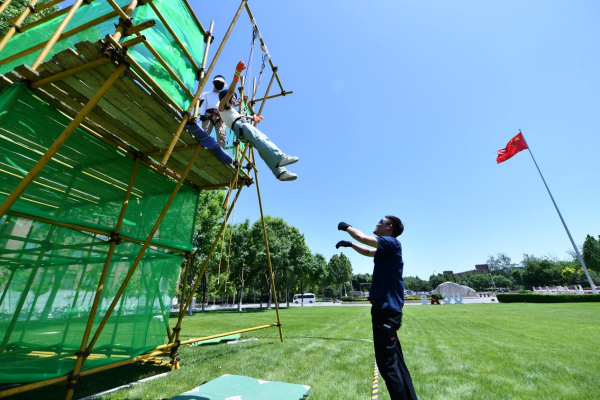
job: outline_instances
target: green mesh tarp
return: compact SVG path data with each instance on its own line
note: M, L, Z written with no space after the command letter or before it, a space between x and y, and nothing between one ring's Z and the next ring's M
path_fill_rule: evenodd
M79 348L109 246L107 233L114 231L134 167L134 160L78 128L11 208L11 213L0 218L0 383L36 381L66 374L74 367L73 355ZM163 247L190 251L198 193L195 189L183 185L178 193L95 347L93 353L84 364L86 369L134 357L165 342L168 315L182 260L181 251L164 251ZM69 123L68 119L36 96L25 86L15 83L0 94L0 203L5 199ZM121 231L122 235L143 241L148 236L176 183L140 164ZM131 242L124 242L115 247L98 313L94 317L94 332L142 246ZM77 230L39 221L39 218L82 227Z
M148 4L136 8L133 17L133 23L137 24L152 19L156 21L156 26L145 30L142 33L165 61L174 71L192 93L195 91L197 75L190 62L167 29ZM73 48L75 43L82 41L94 42L103 38L108 34L113 34L118 17L113 17L105 21L103 16L115 10L105 1L97 0L90 4L81 6L66 28L65 33L94 20L98 23L76 34L56 43L46 60L50 59L52 55L69 47ZM153 0L155 4L176 35L191 55L198 66L202 65L205 44L204 36L189 12L183 0ZM0 54L0 73L5 74L21 64L31 65L37 57L40 50L6 63L2 60L44 42L51 36L64 17L60 17L19 34L15 35ZM129 53L160 85L167 94L183 108L188 108L190 101L189 97L167 71L142 43L130 49ZM115 0L120 7L128 5L131 0ZM122 41L128 40L133 37L125 37Z

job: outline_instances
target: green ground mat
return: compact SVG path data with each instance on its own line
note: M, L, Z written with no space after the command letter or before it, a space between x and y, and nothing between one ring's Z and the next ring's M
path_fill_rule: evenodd
M231 341L239 339L242 335L240 334L233 334L231 335L225 336L217 338L206 340L201 341L190 344L190 346L199 346L203 345L216 344L218 343Z
M280 382L264 381L254 378L244 376L232 375L224 375L220 377L196 388L172 398L171 400L249 400L296 400L305 399L311 390L310 386Z

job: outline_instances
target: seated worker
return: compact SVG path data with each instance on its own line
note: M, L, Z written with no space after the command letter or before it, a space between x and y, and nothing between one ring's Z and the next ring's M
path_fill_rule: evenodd
M224 77L220 75L216 75L213 80L213 90L202 93L200 98L202 102L200 108L199 113L202 123L201 128L209 134L210 134L214 126L215 129L217 140L221 147L225 148L226 144L226 128L220 117L218 108L220 91L223 90L226 84Z
M240 73L246 68L244 63L241 60L237 65L232 85L226 90L221 91L219 95L219 111L222 119L228 127L230 127L238 139L244 143L249 143L258 151L261 158L267 165L278 180L283 181L291 181L297 179L297 175L287 170L284 166L298 162L298 157L286 155L264 134L248 122L245 116L240 115L234 108L236 104L237 97L235 94L235 89L239 80ZM249 118L256 122L262 120L263 116L253 115Z

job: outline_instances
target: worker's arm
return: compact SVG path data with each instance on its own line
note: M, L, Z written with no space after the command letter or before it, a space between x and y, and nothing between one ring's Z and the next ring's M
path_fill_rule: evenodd
M244 63L241 61L239 61L236 67L236 71L233 78L233 81L229 88L225 97L219 101L219 111L225 111L225 107L235 92L235 91L241 72L246 68Z
M377 239L375 237L366 235L361 231L344 222L340 222L338 225L338 230L342 230L348 232L353 238L361 243L374 248L378 250L379 246Z

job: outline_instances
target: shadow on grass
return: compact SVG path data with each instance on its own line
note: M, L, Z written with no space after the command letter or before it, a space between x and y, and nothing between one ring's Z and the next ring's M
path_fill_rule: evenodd
M170 367L148 365L135 363L124 366L82 377L80 388L75 391L74 399L78 399L135 382L139 380L170 371ZM9 397L10 399L19 400L64 400L67 390L64 386L49 386L26 392Z
M293 339L313 339L326 340L339 341L343 341L362 342L373 343L373 340L369 339L363 339L341 338L324 337L316 336L286 336L285 338L286 340Z

